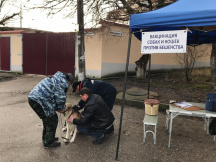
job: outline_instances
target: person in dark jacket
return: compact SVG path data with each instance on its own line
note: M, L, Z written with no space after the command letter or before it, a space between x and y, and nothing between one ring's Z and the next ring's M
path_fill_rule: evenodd
M86 87L90 89L92 94L97 94L101 96L107 105L112 111L113 107L117 93L116 88L114 86L107 82L95 80L89 79L91 78L87 78L82 81L74 82L73 85L73 92L78 92L84 87ZM78 104L78 105L80 109L83 108L85 104L84 103L81 99L79 103Z
M92 144L101 144L106 138L106 136L105 131L110 128L109 127L113 125L114 119L114 117L111 111L108 107L106 103L104 101L99 95L95 94L91 94L91 90L89 88L85 87L81 89L79 93L81 98L85 103L84 111L82 112L82 116L80 119L76 119L72 116L67 121L74 124L78 126L77 127L78 131L91 136L95 138L95 139Z
M74 82L72 88L73 86L73 92L77 92L77 93L84 87L86 87L90 89L92 94L96 94L100 95L105 102L111 111L113 108L113 107L117 93L117 91L115 87L109 83L107 82L95 80L89 79L91 78L87 78L82 81ZM78 109L78 110L82 109L85 105L84 101L80 100L78 104L79 105L73 105L74 109ZM106 134L110 133L114 131L114 127L113 125L107 130Z
M55 147L60 146L60 142L57 142L58 138L55 135L58 122L58 117L56 113L56 111L60 112L64 112L65 109L66 95L67 90L74 80L74 76L70 73L65 73L58 71L51 77L47 77L40 81L29 94L28 99L29 104L42 121L43 123L43 129L42 140L45 148L46 147Z

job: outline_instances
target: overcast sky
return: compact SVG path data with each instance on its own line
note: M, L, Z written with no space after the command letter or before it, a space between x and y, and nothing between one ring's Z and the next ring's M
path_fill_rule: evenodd
M73 18L64 18L63 13L59 13L52 16L53 17L48 17L46 13L47 12L43 12L38 9L31 10L27 10L25 7L26 3L20 3L26 1L24 0L20 0L15 3L12 4L12 6L7 5L6 7L2 8L1 14L0 16L7 13L11 13L18 12L22 9L22 18L21 20L19 16L17 20L10 23L6 26L18 27L29 28L44 30L58 32L68 32L75 31L76 28L77 30L77 19L76 17L72 19ZM34 2L38 2L41 0L38 0Z
M76 17L72 19L73 18L65 18L63 14L64 13L59 13L52 16L53 17L48 17L46 12L44 10L43 12L37 9L38 10L31 10L29 11L24 8L26 7L22 7L22 18L23 16L22 23L22 27L28 28L32 28L37 29L50 31L59 32L68 32L75 31L75 30L77 27L77 21ZM37 0L38 3L41 0ZM20 26L20 23L19 24Z
M40 11L36 11L30 11L27 13L23 12L23 14L22 27L27 28L32 28L36 29L52 31L57 32L65 32L74 31L76 27L77 21L77 19L75 18L73 19L65 18L64 19L62 14L58 14L54 15L51 19L50 17L48 18L46 14L47 13L41 13ZM20 25L20 23L17 24Z
M68 32L75 31L75 29L78 29L77 24L77 17L75 14L74 18L65 18L63 12L56 14L51 17L48 17L46 11L42 11L38 9L36 9L30 10L25 7L32 7L38 4L42 4L40 3L44 0L33 0L29 1L32 3L26 3L27 0L14 0L15 1L14 3L13 0L9 0L10 5L7 3L6 7L3 8L1 12L1 16L5 13L11 12L10 13L18 12L22 9L22 19L18 18L15 22L8 24L9 27L19 27L36 29L49 31L60 32ZM89 14L84 18L85 28L89 28L92 27L92 23L90 22L91 18L91 14ZM85 13L85 8L84 11Z

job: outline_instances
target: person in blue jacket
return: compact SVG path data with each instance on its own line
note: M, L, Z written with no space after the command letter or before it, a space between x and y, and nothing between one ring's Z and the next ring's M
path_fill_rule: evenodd
M51 77L47 77L40 81L33 89L29 94L28 96L28 100L29 104L42 121L43 123L43 127L42 140L45 148L46 147L55 147L60 146L61 142L57 142L58 138L59 137L55 137L56 130L58 123L58 117L56 113L56 111L60 112L64 112L65 108L66 98L67 98L66 93L69 87L74 81L74 76L70 73L66 73L58 71Z
M117 93L117 91L115 87L109 83L104 81L95 80L88 78L87 78L82 81L74 82L72 88L73 86L73 92L75 92L79 93L80 90L84 87L86 87L90 89L92 94L96 94L100 95L105 102L111 111L113 108L113 107ZM85 105L85 104L81 99L78 104L78 105L73 106L74 108L79 110L83 108ZM114 131L114 127L113 126L106 132L109 133Z

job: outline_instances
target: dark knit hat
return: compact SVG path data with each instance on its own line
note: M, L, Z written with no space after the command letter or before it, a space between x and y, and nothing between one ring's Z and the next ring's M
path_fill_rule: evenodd
M74 77L72 73L68 73L69 79L68 79L71 83L72 85L74 81Z
M81 81L77 81L79 82L74 82L72 88L73 86L73 92L75 92L78 85L80 85Z

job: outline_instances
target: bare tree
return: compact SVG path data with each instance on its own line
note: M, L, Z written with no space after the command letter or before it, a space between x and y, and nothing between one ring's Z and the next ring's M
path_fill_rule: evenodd
M135 71L136 69L136 77L139 78L145 78L146 76L146 67L149 59L149 55L142 55L140 59L139 60L135 62L136 66Z
M141 13L157 9L158 8L163 7L176 1L178 0L83 0L83 3L85 10L84 14L87 16L92 15L90 22L93 24L97 25L99 23L101 19L109 20L113 22L122 22L129 21L131 13L132 14L134 14ZM38 8L45 9L48 11L48 15L52 15L62 11L64 10L65 16L68 17L74 17L77 9L77 0L44 0L42 5L41 3L39 7L35 7ZM145 78L146 74L146 68L148 61L148 55L143 55L137 62L136 60L137 77L141 78ZM85 23L89 23L86 20ZM28 1L32 1L34 0L30 0Z
M209 45L205 45L204 48L203 48L199 50L198 47L199 46L194 45L192 46L187 46L187 53L183 54L176 54L177 60L179 64L183 67L186 80L188 82L192 81L192 72L194 68L194 66L197 60L198 59L204 56L205 55L207 55L206 50L207 52L207 48L209 48Z
M20 4L20 2L15 0L0 0L0 26L4 26L10 22L15 20L19 15L20 14L20 10L14 10L14 5L19 4Z
M140 13L156 9L162 7L171 3L175 2L177 0L83 0L83 4L85 9L85 16L87 16L92 15L90 21L96 23L94 24L98 24L101 19L103 19L115 21L127 21L130 19L130 15L133 14ZM65 17L74 17L76 13L77 7L77 0L43 0L41 4L37 2L37 6L33 7L39 9L40 8L43 10L47 10L47 14L49 15L53 15L60 12L64 11ZM33 0L28 0L28 2L36 2Z
M212 46L212 48L210 60L211 75L211 81L212 81L214 85L214 89L216 89L216 43L213 43Z
M115 21L118 20L127 21L130 19L130 15L133 14L141 13L157 9L163 7L176 1L177 0L128 0L130 1L123 0L119 0L116 4L114 0L113 1L113 8L115 9L108 13L107 18L107 19Z

